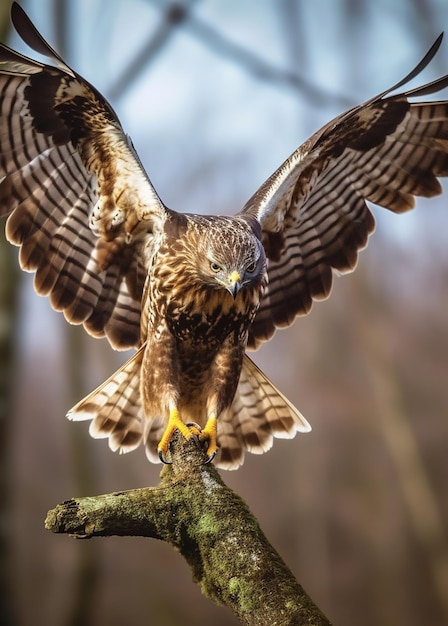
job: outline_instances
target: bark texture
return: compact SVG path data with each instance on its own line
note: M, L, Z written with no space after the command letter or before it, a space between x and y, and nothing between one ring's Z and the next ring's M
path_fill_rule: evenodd
M307 595L263 533L257 521L244 501L225 485L213 464L204 465L205 456L193 439L187 442L180 436L175 436L172 446L172 464L163 468L159 486L97 496L70 499L49 512L45 524L47 529L59 533L67 533L78 538L118 535L150 537L168 542L179 551L191 567L194 579L200 586L203 593L216 603L230 608L243 624L278 626L296 625L327 626L331 624Z

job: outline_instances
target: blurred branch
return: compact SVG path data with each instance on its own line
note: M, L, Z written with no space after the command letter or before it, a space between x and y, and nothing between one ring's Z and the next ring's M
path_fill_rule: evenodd
M96 623L95 612L95 605L101 580L101 569L98 549L77 551L77 563L73 573L71 606L67 623L71 626L86 626ZM86 358L85 350L86 338L82 327L65 325L67 347L67 364L68 378L70 385L70 406L85 395L83 380ZM87 441L87 432L74 429L71 438L71 450L73 461L73 471L75 484L81 492L93 492L96 474L92 457Z
M45 523L47 529L81 538L100 536L143 536L163 540L174 546L187 561L192 570L194 580L200 585L202 593L219 605L227 605L245 625L275 624L279 626L297 625L329 626L330 622L313 603L295 579L281 558L267 540L254 517L243 500L225 485L214 466L204 464L205 455L194 442L175 435L172 444L173 464L163 468L159 486L98 496L70 499L49 512Z
M331 92L316 85L296 72L279 68L273 65L248 49L232 41L224 36L214 28L194 16L190 15L185 25L192 34L212 51L226 58L258 79L285 87L292 88L309 100L312 105L320 107L326 106L330 103L346 108L353 106L353 101L344 95Z
M10 517L10 510L11 478L9 469L10 453L10 423L12 415L12 402L15 350L18 333L18 308L17 304L20 281L17 270L15 252L7 242L3 231L0 237L0 266L2 270L2 278L0 282L0 623L4 626L11 626L16 623L13 613L12 596L10 585L11 559L10 552L11 540L9 535L12 524ZM9 3L0 3L0 41L6 41L10 29L9 10Z
M108 91L108 97L113 100L118 99L163 48L168 42L176 27L182 25L199 41L213 52L229 60L239 67L260 80L277 84L283 87L292 88L308 99L315 106L326 106L330 103L346 108L353 105L353 101L344 95L328 91L316 85L296 72L278 68L246 48L232 41L223 35L217 30L196 17L191 10L194 0L185 3L175 2L168 3L162 0L150 0L163 11L164 21L153 37L129 64L115 83Z
M3 231L0 238L0 266L2 270L2 278L0 282L0 623L5 626L13 624L12 594L9 588L10 580L10 574L9 551L11 543L9 533L12 526L10 519L10 487L12 483L9 469L10 453L10 422L13 414L12 403L15 346L18 334L18 307L17 303L20 280L16 267L15 252L7 242Z
M143 48L129 63L126 68L115 82L108 90L108 97L114 101L124 94L129 87L157 56L168 43L176 28L188 18L191 6L198 0L190 0L184 4L174 3L168 6L164 12L162 23L153 36Z
M378 324L374 320L369 324L358 322L355 327L359 347L368 355L373 364L370 373L370 381L375 413L378 417L378 423L394 464L398 481L415 535L423 549L427 559L436 595L439 600L442 611L448 618L448 539L442 514L423 459L416 435L407 417L404 400L405 394L390 359L389 347L373 329L378 328ZM375 310L371 295L366 288L364 283L358 303L358 309L362 302L366 310L360 309L358 319L369 319L368 310ZM363 276L357 274L360 285Z

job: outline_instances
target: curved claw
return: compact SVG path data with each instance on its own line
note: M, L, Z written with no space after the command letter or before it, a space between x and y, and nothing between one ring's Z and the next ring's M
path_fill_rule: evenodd
M168 465L172 464L172 462L166 460L163 450L159 449L158 451L158 455L160 460L163 464Z
M213 442L213 434L205 430L201 430L200 426L193 422L191 422L186 424L190 431L198 447L199 447L205 454L209 448L214 446L214 448L209 456L208 454L205 464L211 463L214 459L217 453L216 442Z
M201 434L201 429L199 425L197 423L193 422L189 422L185 425L189 430L192 436L199 438L200 432Z
M205 464L207 464L211 463L214 459L217 453L217 450L215 450L207 457L207 461L206 459Z

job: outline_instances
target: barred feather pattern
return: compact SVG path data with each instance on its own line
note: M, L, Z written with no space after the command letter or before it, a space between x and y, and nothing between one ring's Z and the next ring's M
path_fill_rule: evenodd
M5 234L18 248L21 268L35 273L34 288L72 323L80 324L95 337L106 336L114 349L137 348L137 352L117 372L69 411L73 420L91 419L90 434L108 440L111 449L126 453L144 443L149 460L158 460L157 445L165 428L169 410L176 406L186 419L204 424L210 415L218 417L218 464L231 470L242 464L245 452L267 452L276 437L288 437L311 429L307 421L244 353L271 338L277 328L291 325L298 315L308 314L314 301L329 297L334 275L352 271L376 224L368 203L374 203L398 214L413 208L416 196L432 197L442 191L437 178L448 175L448 101L413 101L418 97L434 94L448 85L448 75L403 93L396 93L427 66L441 45L440 36L414 70L391 88L335 118L302 144L266 181L235 217L218 217L178 214L163 205L111 106L96 89L69 67L40 35L18 4L12 3L11 14L14 27L29 46L52 60L48 66L0 45L0 215L8 216Z
M354 271L359 251L363 249L375 227L375 221L366 201L399 214L415 207L414 196L431 197L441 193L441 186L437 178L448 175L448 102L409 103L404 94L383 100L382 96L327 125L294 153L261 188L242 210L242 214L252 214L261 222L268 261L269 285L250 333L249 346L253 348L272 337L276 329L290 325L297 316L309 313L314 301L325 299L330 295L334 275ZM436 87L446 86L448 81L445 76Z
M121 368L95 390L69 411L68 417L76 421L91 420L89 432L92 437L100 439L107 438L111 450L126 453L136 449L143 441L144 424L142 418L143 412L140 397L140 380L141 364L145 348L144 344Z
M111 108L101 96L75 73L48 47L45 52L60 64L58 69L46 66L2 46L0 50L0 215L10 215L6 229L7 238L20 248L19 261L24 270L36 273L34 283L37 293L50 296L52 307L63 312L69 322L84 325L89 334L99 337L106 335L114 348L123 349L139 345L141 295L146 274L146 254L154 231L164 216L164 209L141 167ZM24 33L35 43L28 29L32 27L26 20L21 26ZM19 21L27 18L14 6Z
M245 355L238 387L231 406L222 413L218 422L218 435L219 447L216 464L223 469L234 470L243 465L245 451L260 455L272 447L274 438L293 438L298 431L304 433L311 430L309 423L255 364ZM142 420L144 412L138 387L140 383L141 365L145 347L143 345L123 367L71 410L68 417L77 421L91 420L89 432L93 438L108 438L110 450L125 453L133 451L144 441L147 458L154 463L159 462L157 447L167 422L161 415L154 414Z
M272 446L275 438L283 438L288 439L294 437L298 432L305 433L311 431L311 426L301 413L287 399L246 354L244 359L237 392L230 408L224 412L218 424L218 430L219 450L216 463L222 468L232 470L243 464L245 451L255 454L261 454L267 452Z

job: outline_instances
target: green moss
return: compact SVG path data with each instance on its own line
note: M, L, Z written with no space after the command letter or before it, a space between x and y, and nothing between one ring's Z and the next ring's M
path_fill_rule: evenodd
M228 606L243 623L272 624L312 624L316 626L330 626L329 622L304 592L274 548L270 545L246 503L224 484L213 466L205 465L201 452L195 444L183 439L180 434L177 444L179 451L186 454L177 458L173 447L173 465L163 467L160 486L88 498L72 499L48 514L46 526L55 532L68 532L79 537L107 535L139 535L165 540L178 549L192 569L193 580L199 584L203 593L217 603Z
M229 579L228 588L230 596L236 598L239 606L242 612L252 611L255 605L254 600L254 590L251 584L246 582L242 577L233 577Z
M296 602L292 600L288 600L285 605L286 609L294 613L299 610L300 607L298 606L297 602Z
M218 521L214 515L210 512L201 515L196 526L198 534L203 534L214 535L219 532L220 528Z

